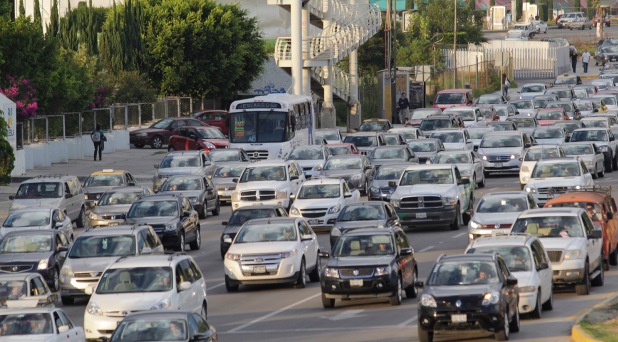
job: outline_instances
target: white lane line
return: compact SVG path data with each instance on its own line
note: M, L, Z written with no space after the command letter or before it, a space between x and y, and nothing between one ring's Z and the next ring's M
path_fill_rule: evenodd
M226 333L234 333L239 331L254 324L258 323L278 314L283 312L291 308L313 299L319 296L321 296L321 292L313 295L302 300L270 313L257 318L247 323L230 330Z
M420 253L425 252L435 247L433 246L429 246L425 248L418 251Z
M214 289L225 285L224 281L223 283L220 283L216 285L210 286L212 287L207 287L207 291L213 290Z
M398 327L404 327L413 322L417 321L418 318L417 315L415 315L411 318L399 324Z
M268 333L273 333L306 332L336 331L351 331L366 330L387 329L391 330L401 328L400 326L388 325L383 326L365 326L359 327L355 326L351 327L336 327L330 328L326 327L314 328L284 329L277 329L259 330L231 331L221 333L217 332L219 334L225 335L226 334L245 334ZM411 325L412 328L416 327L416 325Z
M458 238L468 233L464 232L462 232L456 235L452 236L453 239Z

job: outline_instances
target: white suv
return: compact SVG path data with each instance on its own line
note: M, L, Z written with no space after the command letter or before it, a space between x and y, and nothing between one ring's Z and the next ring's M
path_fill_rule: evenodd
M320 227L332 227L341 209L348 204L360 201L360 193L358 190L350 191L345 181L341 179L322 178L307 181L303 184L295 196L295 200L290 210L289 216L294 217L304 217L313 228Z
M84 328L87 339L99 339L103 337L109 338L120 321L130 313L139 311L156 310L182 310L191 311L201 314L205 319L207 312L206 283L199 268L192 258L184 253L178 253L170 255L131 256L119 259L107 268L96 287L90 285L86 290L86 294L92 294L89 301L84 314Z
M232 210L235 210L241 207L253 205L277 205L285 208L289 208L291 204L290 195L297 192L305 179L302 169L296 161L269 160L255 162L249 165L244 169L239 179L234 179L237 185L231 196Z
M547 201L555 195L561 194L573 189L578 189L594 186L594 181L590 173L583 162L576 157L562 157L564 158L542 159L537 162L525 187L526 192L530 193L540 205L544 205Z

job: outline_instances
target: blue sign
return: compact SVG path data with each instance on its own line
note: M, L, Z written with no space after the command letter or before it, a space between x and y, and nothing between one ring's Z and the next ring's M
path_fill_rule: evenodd
M392 2L391 6L395 6L395 7L391 9L399 11L407 10L406 5L406 1L404 0L393 0L395 1L389 0L370 0L370 4L377 4L380 8L381 11L386 11L388 5L387 5L389 1L393 1Z

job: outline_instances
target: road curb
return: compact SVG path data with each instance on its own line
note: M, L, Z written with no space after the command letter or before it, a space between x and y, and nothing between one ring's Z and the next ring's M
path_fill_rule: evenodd
M581 75L580 78L583 79L598 79L599 77L599 75Z
M579 323L591 312L600 307L604 306L610 302L618 298L618 292L613 294L606 299L601 302L596 304L590 308L585 310L576 320L571 330L571 339L576 342L603 342L598 340L586 333Z

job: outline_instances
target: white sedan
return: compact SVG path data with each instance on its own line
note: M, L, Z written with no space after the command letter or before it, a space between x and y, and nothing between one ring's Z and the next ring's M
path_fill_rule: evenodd
M532 23L535 26L537 34L542 32L546 34L547 32L548 27L547 23L542 20L533 20Z
M0 316L0 325L8 327L2 331L3 339L36 342L40 341L51 342L59 341L66 342L81 342L85 341L85 336L83 328L75 326L62 309L56 308L32 308L28 309L15 309L3 310Z
M39 230L58 230L64 234L68 241L73 241L73 226L71 220L61 209L52 207L32 207L28 208L15 209L11 212L0 228L0 236L3 236L12 231Z

